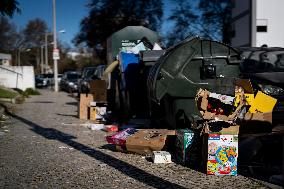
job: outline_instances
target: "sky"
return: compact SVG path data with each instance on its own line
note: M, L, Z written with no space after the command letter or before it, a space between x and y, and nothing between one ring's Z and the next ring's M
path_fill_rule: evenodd
M80 22L83 18L87 16L89 10L86 6L91 0L56 0L56 22L57 31L65 30L65 33L59 33L58 39L64 43L66 43L72 47L74 47L72 40L79 31L80 27ZM39 18L45 21L47 24L49 31L53 31L52 27L53 27L52 2L52 0L18 0L20 9L21 9L21 14L15 13L11 21L13 23L20 29L25 27L28 22L29 21L36 18ZM164 5L165 3L164 15L167 15L171 9L170 4L170 0L165 0ZM168 26L163 24L162 29L165 33Z
M88 10L86 6L90 0L56 0L56 22L57 31L65 30L65 33L59 33L57 37L61 41L68 44L73 48L72 40L79 31L80 22L84 17L88 15ZM20 9L21 9L21 14L15 13L11 21L13 23L20 29L25 27L29 20L37 18L44 20L47 24L49 31L53 31L52 27L53 27L52 1L53 0L18 0Z

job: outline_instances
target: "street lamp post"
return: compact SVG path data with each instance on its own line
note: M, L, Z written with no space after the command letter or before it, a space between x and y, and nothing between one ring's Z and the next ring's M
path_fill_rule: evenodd
M44 72L44 64L43 55L44 57L43 53L44 47L43 49L44 45L41 45L41 74L45 73Z
M54 87L55 92L58 92L58 68L57 61L59 58L60 57L56 57L55 54L56 52L59 53L57 47L57 43L56 34L57 36L56 29L56 2L57 1L53 0L53 52L54 68L54 83L55 89Z

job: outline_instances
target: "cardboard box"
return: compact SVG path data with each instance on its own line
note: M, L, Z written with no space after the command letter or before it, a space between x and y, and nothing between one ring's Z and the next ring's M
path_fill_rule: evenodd
M92 106L90 107L89 108L89 116L90 120L94 121L101 120L105 117L103 116L106 116L106 107L96 107L98 106L94 107Z
M262 113L250 113L248 112L245 114L244 121L258 121L267 122L272 124L272 112Z
M204 133L209 134L220 134L225 135L223 134L237 135L239 134L240 126L238 125L234 125L227 127L222 127L216 130L216 128L212 128L210 131L210 127L209 124L211 123L205 123Z
M165 151L153 151L152 158L154 163L172 163L171 158L171 154L169 152Z
M239 115L240 111L244 104L241 100L238 106L235 110L234 112L227 116L226 115L222 115L211 112L210 113L207 109L208 105L208 100L210 93L209 91L201 89L200 88L196 96L196 102L201 114L205 120L220 120L225 121L227 122L232 121Z
M90 82L90 93L94 95L94 101L101 102L106 102L107 100L107 86L105 81L103 80L94 80Z
M212 175L237 175L237 168L238 146L238 135L226 135L212 134L208 134L208 146L207 167L207 174Z
M168 130L164 129L141 129L133 135L127 138L126 143L126 147L127 151L136 153L144 155L151 155L153 150L154 151L161 151L165 146L166 140L168 135L176 135L175 131Z
M79 115L79 119L86 119L84 120L88 119L88 107L91 101L92 103L93 99L94 101L93 96L92 94L82 94L81 92L80 96L79 111L78 110Z
M184 163L188 162L189 161L190 153L190 149L194 139L195 134L193 131L186 129L181 129L176 131L176 142L175 147L176 145L176 150L177 158L183 162Z

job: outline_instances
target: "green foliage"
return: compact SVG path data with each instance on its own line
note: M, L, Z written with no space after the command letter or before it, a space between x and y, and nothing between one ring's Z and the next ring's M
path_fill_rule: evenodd
M10 90L4 89L5 88L0 88L0 98L13 98L17 96L17 93Z
M32 88L27 88L23 93L24 96L37 95L41 95L40 92Z

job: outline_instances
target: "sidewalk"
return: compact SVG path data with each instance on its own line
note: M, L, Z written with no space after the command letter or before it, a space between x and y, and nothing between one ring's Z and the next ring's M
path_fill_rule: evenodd
M1 188L29 188L33 187L40 188L149 188L267 188L261 182L240 176L208 176L204 174L174 163L165 165L155 164L149 161L140 155L126 154L114 151L105 141L105 137L108 133L101 131L92 131L85 127L78 125L83 122L77 118L77 101L63 92L56 93L46 90L41 90L42 95L29 98L23 105L17 105L17 111L15 116L12 120L13 124L8 126L9 132L0 138L0 184Z

